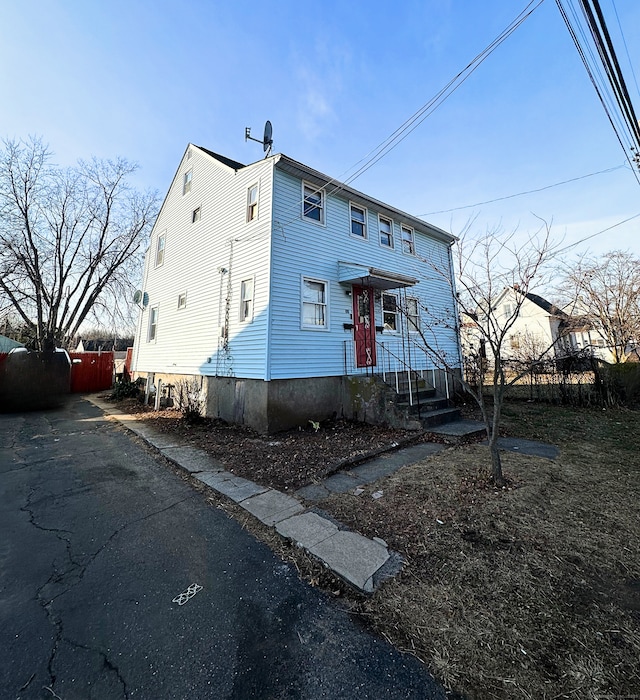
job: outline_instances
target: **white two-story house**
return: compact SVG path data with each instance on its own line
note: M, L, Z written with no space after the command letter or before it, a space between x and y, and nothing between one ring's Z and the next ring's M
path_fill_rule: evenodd
M425 372L437 387L446 382L429 358L416 352L411 341L429 321L425 314L450 321L428 330L449 358L460 358L450 248L455 239L450 234L336 181L280 153L246 166L191 143L186 149L157 218L146 257L139 319L132 360L133 375L174 384L185 377L197 379L208 415L251 426L266 433L334 416L365 417L362 406L368 395L363 383L380 375L410 368Z

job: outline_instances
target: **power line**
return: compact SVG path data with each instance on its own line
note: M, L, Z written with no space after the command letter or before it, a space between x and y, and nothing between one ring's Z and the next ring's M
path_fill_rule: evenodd
M437 214L448 213L460 210L472 208L517 197L539 192L566 184L588 178L596 175L608 173L618 170L627 166L623 163L621 165L577 177L535 189L504 196L478 203L466 205L444 210L434 211L418 215L420 218Z
M553 257L587 241L615 228L640 217L640 213L632 216L595 233L589 235L569 245L555 251L551 257Z

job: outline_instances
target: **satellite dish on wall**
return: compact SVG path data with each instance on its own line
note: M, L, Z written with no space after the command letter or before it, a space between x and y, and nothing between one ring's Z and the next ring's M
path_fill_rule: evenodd
M142 300L143 294L141 290L138 290L134 293L133 298L133 302L137 305L139 305Z
M143 308L146 308L148 306L149 300L149 296L147 292L144 292L142 296L142 302Z
M245 141L250 140L263 144L263 149L266 154L265 158L270 155L273 143L272 134L272 124L268 119L265 124L264 131L263 139L261 140L255 138L251 136L251 128L246 126L245 131Z

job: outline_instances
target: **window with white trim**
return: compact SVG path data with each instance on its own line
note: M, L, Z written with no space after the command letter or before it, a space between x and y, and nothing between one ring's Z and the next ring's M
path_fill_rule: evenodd
M302 327L313 329L324 329L328 328L327 302L327 291L328 287L327 282L303 277L302 282Z
M183 195L185 195L191 191L192 182L192 178L193 174L192 169L191 169L184 173L183 188Z
M201 218L201 207L198 207L192 211L192 223L197 223Z
M241 282L240 301L240 322L252 321L253 317L253 307L254 285L254 281L252 277Z
M420 328L420 320L418 299L407 296L406 303L407 320L408 332L418 332Z
M320 189L315 188L314 186L303 183L303 216L324 225L324 192Z
M392 248L394 247L393 238L393 224L392 220L379 216L379 221L380 244L387 247Z
M158 306L150 307L149 321L148 334L148 342L156 341L157 335L158 313Z
M393 294L383 293L382 296L383 324L386 331L398 331L398 316L397 297Z
M402 251L407 254L415 255L414 231L411 227L401 226L402 247Z
M257 219L258 215L258 183L248 188L247 195L247 202L246 221L249 222Z
M178 300L177 307L178 309L182 309L186 307L187 300L187 296L186 292L185 292L178 294Z
M350 204L350 216L351 234L363 238L367 238L367 234L366 219L367 215L366 211L367 210L353 204Z
M158 237L156 247L155 263L155 267L159 267L163 264L165 255L166 239L166 232L162 232Z

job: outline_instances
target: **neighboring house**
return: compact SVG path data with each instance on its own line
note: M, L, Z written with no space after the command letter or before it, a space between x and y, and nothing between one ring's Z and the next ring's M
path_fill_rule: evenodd
M498 328L504 328L515 311L517 304L521 303L519 314L506 332L502 347L502 357L506 360L518 360L529 362L541 359L560 359L579 354L597 357L608 362L612 362L612 354L597 331L586 320L584 316L571 314L537 294L520 292L517 288L505 288L494 303L492 313ZM476 320L466 316L461 324L462 345L465 356L482 350L481 336L477 329Z
M450 234L336 181L280 153L246 166L192 144L188 145L155 223L146 257L143 288L135 297L141 304L132 362L134 376L147 376L149 388L159 380L175 385L187 380L200 391L208 414L270 432L336 415L364 417L367 392L354 378L407 368L431 370L430 378L438 385L445 382L425 356L418 357L412 344L418 329L428 322L420 310L427 306L431 315L449 321L431 329L444 353L459 360L454 282L451 276L450 246L456 241Z
M3 335L0 335L0 353L9 353L13 349L19 347L24 347L24 344L9 338Z

